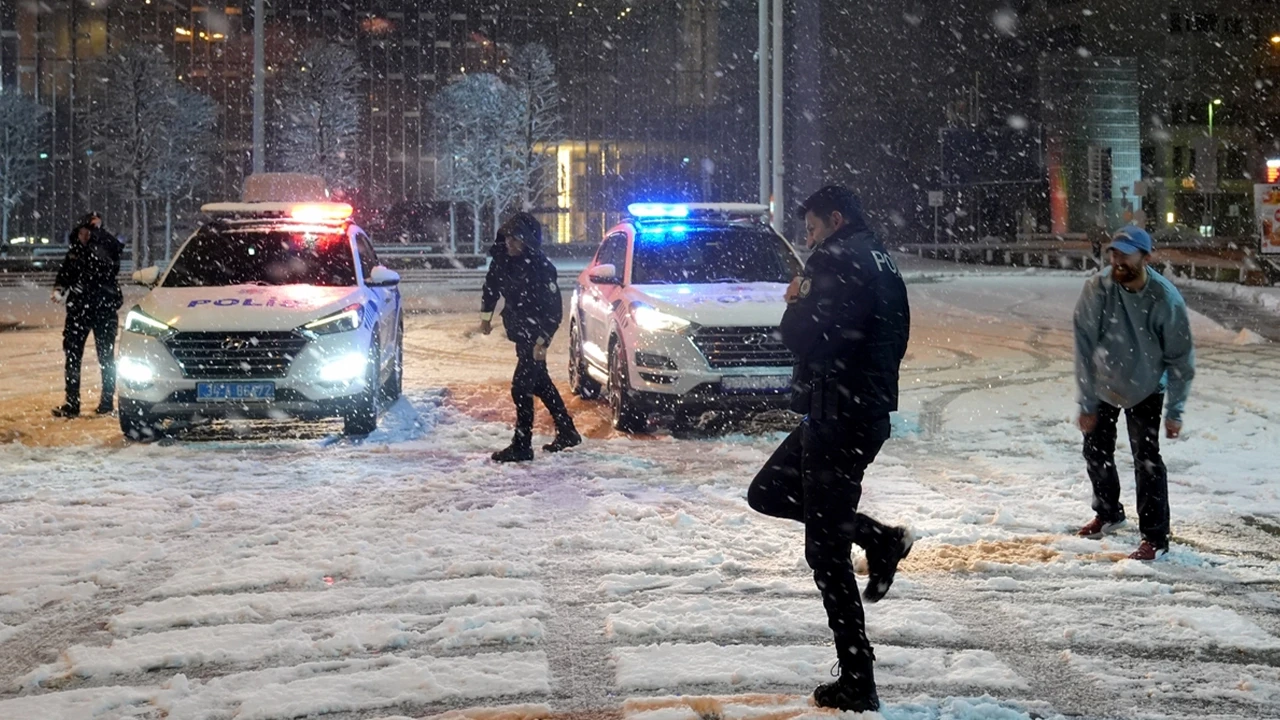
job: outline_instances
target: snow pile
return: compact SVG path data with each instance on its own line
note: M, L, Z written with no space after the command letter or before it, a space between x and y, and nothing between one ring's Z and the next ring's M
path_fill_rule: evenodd
M1252 345L1265 344L1269 342L1268 340L1257 333L1247 328L1243 328L1237 335L1233 341L1234 345Z

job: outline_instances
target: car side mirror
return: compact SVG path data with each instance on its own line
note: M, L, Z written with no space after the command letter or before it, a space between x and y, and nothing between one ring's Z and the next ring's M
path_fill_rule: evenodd
M157 283L161 271L158 266L152 266L132 272L131 277L133 282L142 286L151 287Z
M594 284L613 285L621 285L621 279L618 273L616 266L612 264L603 264L591 269L589 276L589 280Z
M382 265L378 265L373 268L369 276L366 280L366 285L373 287L389 287L398 285L400 282L400 277L398 273Z

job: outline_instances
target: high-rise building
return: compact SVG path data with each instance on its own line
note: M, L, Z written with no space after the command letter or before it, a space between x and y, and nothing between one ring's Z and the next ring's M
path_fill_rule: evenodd
M1066 112L1046 111L1048 133L1063 140L1051 171L1064 171L1054 178L1053 228L1058 231L1085 231L1101 209L1111 226L1137 218L1154 230L1179 224L1205 234L1244 235L1252 229L1252 183L1263 180L1266 155L1276 152L1276 121L1280 114L1280 13L1276 4L1230 0L1158 0L1136 8L1131 5L1050 0L1036 3L1026 25L1041 48L1041 100L1049 106L1071 108ZM1108 167L1111 187L1099 197L1097 180Z
M755 99L755 7L710 0L356 0L340 3L317 0L266 0L265 24L269 119L273 79L311 42L321 40L353 47L365 72L359 151L359 204L365 213L398 204L441 200L441 166L437 159L430 100L441 87L464 73L498 71L515 47L530 42L544 43L556 64L565 134L553 149L557 181L538 204L557 241L596 240L627 202L639 199L750 200L756 196ZM14 227L53 236L84 209L121 202L94 180L84 141L89 94L111 92L95 85L95 62L128 44L145 43L163 48L179 79L213 98L219 108L218 153L208 197L235 197L251 165L253 1L191 3L180 0L72 0L52 3L5 3L0 15L0 82L15 86L55 110L47 178Z

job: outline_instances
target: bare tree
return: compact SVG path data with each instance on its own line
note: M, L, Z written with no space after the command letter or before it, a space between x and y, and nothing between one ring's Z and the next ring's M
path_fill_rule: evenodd
M554 147L561 139L562 125L558 86L555 76L555 66L547 49L541 44L531 43L519 47L512 56L509 65L509 82L519 95L523 111L520 141L523 158L520 162L523 176L520 198L523 210L529 210L539 203L541 196L552 183L554 168Z
M214 137L213 132L216 120L216 106L211 98L175 83L164 100L165 120L155 137L156 147L150 163L145 169L144 188L146 195L164 200L165 223L164 260L171 258L173 239L173 200L199 188L207 176Z
M104 59L100 68L99 84L86 111L93 165L118 189L131 207L131 252L136 267L147 262L148 241L145 220L140 223L140 213L145 217L146 182L148 170L154 168L161 146L162 127L172 113L172 105L169 101L176 83L175 72L159 47L134 45Z
M332 189L352 189L357 185L356 158L363 101L358 85L364 74L356 55L350 48L318 40L303 51L296 66L288 70L280 79L280 104L275 124L275 165L284 171L313 173L323 176Z
M494 74L467 74L452 82L437 93L432 103L439 141L437 148L438 157L447 170L443 188L446 198L469 204L473 214L473 252L480 252L482 226L481 213L486 204L492 208L495 222L516 196L523 177L520 171L519 132L523 117L519 94Z
M40 166L39 151L47 118L47 111L33 100L21 95L15 89L0 90L0 218L0 243L7 243L9 236L9 222L12 211L22 199L39 181L42 170Z

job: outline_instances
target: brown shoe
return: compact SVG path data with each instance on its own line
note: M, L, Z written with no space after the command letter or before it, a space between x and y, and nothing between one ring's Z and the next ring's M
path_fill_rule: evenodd
M1096 517L1078 531L1078 535L1083 538L1094 539L1099 539L1103 536L1123 527L1127 524L1127 520L1123 518L1116 521L1103 521L1100 517Z
M1156 559L1158 555L1163 555L1167 553L1167 547L1162 548L1158 548L1148 541L1144 539L1140 544L1137 550L1129 555L1129 559L1144 561L1152 561Z

